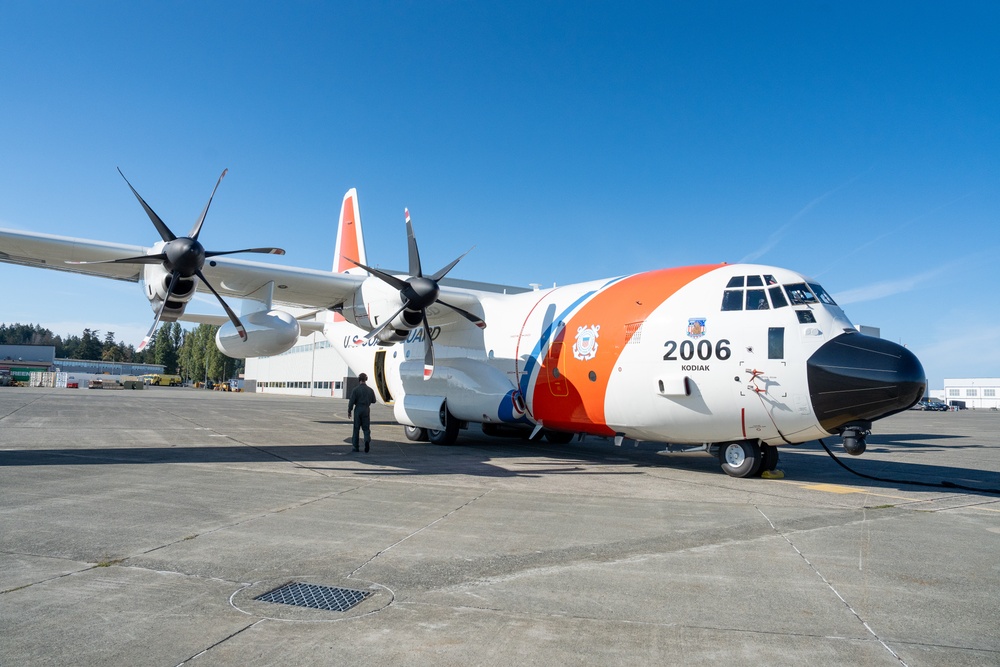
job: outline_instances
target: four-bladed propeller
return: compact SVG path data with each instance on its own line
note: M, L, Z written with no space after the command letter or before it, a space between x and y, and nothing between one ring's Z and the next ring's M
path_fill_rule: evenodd
M413 231L408 209L404 209L407 230L409 269L410 276L404 280L374 268L364 265L349 257L344 258L374 275L386 283L399 290L402 306L394 313L366 335L368 339L376 337L404 311L420 314L426 343L424 366L424 380L429 379L433 376L434 364L433 344L426 309L435 303L448 307L483 330L487 325L482 319L463 309L440 300L438 283L469 252L465 253L431 276L423 275L416 239Z
M246 340L247 336L245 328L240 320L203 274L202 269L206 258L247 252L254 253L283 255L285 251L279 248L253 248L225 251L206 251L198 239L207 213L218 187L228 170L222 172L209 199L194 226L186 237L177 237L143 199L119 169L120 173L156 228L164 243L160 253L120 259L89 262L67 262L73 264L126 263L137 264L161 264L171 275L166 294L155 316L154 323L138 348L140 352L149 344L162 316L167 303L181 279L197 276L216 297L229 317L241 339Z

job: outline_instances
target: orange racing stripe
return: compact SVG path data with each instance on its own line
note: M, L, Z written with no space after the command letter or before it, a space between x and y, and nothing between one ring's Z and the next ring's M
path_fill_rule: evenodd
M614 435L614 430L608 427L605 420L605 399L611 377L617 366L624 347L651 313L677 291L699 277L717 268L720 265L704 265L659 270L635 275L616 281L598 292L571 315L564 328L554 335L538 373L531 399L531 415L548 428L604 435ZM579 342L595 329L597 334L593 356L589 358L587 344ZM574 353L575 343L579 349Z

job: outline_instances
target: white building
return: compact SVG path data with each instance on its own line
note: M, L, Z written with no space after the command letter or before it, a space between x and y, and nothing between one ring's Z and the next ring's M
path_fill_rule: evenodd
M944 400L951 406L957 401L964 402L966 409L1000 409L1000 378L959 378L959 379L944 379Z
M351 374L346 363L320 332L299 338L297 345L282 354L269 357L246 358L244 392L274 393L307 396L345 398L345 379Z

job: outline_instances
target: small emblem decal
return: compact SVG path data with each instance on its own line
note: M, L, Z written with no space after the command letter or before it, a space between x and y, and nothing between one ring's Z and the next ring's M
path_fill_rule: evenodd
M687 335L691 338L695 338L695 339L703 337L706 333L706 324L707 318L690 318L687 329Z
M593 325L591 326L580 326L575 337L576 341L573 346L573 353L575 358L582 361L590 360L596 356L598 345L597 341L600 325Z

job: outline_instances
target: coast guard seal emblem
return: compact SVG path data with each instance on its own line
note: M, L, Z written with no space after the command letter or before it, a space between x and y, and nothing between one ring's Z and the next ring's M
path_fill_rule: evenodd
M573 353L575 358L582 361L590 360L595 357L598 347L597 339L600 325L593 325L591 326L580 326L575 337L576 341L573 346Z
M706 332L706 322L707 318L690 318L687 330L687 335L691 338L700 338L704 336Z

